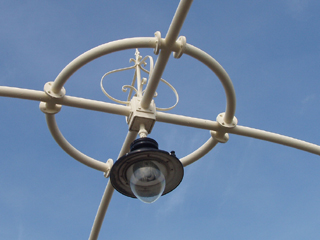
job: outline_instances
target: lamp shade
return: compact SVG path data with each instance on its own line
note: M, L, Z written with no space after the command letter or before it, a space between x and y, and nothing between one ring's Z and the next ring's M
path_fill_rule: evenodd
M175 155L174 152L169 153L158 149L158 143L154 140L150 138L139 138L132 142L130 146L130 152L119 158L112 167L110 175L110 179L113 186L116 190L126 196L134 198L139 198L141 201L149 203L156 201L160 196L168 193L177 187L182 180L184 172L183 166L180 161Z

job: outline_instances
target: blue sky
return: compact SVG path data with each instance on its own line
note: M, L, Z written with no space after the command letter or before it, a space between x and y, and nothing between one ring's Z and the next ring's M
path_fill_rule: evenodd
M247 239L320 239L320 209L320 165L319 156L271 143L230 134L230 140L225 144L219 144L207 155L197 162L185 168L185 176L179 187L153 204L148 205L115 192L102 227L99 239ZM209 53L225 68L233 81L237 98L236 116L240 125L263 129L319 144L320 96L320 2L315 0L274 0L268 1L194 1L180 34L186 36L187 42ZM59 148L51 136L37 102L16 99L0 98L1 123L0 214L0 239L87 239L107 181L102 174L75 161ZM42 90L45 83L53 80L64 67L77 56L98 45L114 40L131 37L152 37L157 30L165 35L179 1L99 1L0 1L0 85ZM178 60L171 57L163 77L177 89L180 99L178 106L169 112L214 120L225 108L225 97L220 82L207 68L188 56L183 56ZM70 142L81 151L98 160L116 159L127 132L127 126L124 117L64 107L56 117L61 131ZM135 49L103 57L89 64L72 76L65 86L68 95L110 102L103 94L99 87L101 75L113 69L130 66L129 59L134 57ZM178 157L183 157L201 146L210 136L209 131L156 123L150 136L158 141L160 148L167 151L175 150ZM129 72L108 81L110 91L118 98L127 99L121 91L121 86L131 82L133 72ZM159 107L171 106L174 102L173 94L160 85L156 102ZM140 49L141 55L153 55L153 49Z

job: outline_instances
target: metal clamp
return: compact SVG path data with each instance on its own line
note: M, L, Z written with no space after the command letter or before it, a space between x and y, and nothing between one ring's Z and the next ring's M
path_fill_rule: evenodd
M40 103L39 107L41 111L47 114L54 114L58 113L61 109L62 106L54 103L55 102L40 102ZM64 89L63 87L59 93L56 93L51 90L52 88L53 82L47 82L44 87L44 89L45 93L53 99L59 99L64 97L66 93L65 87Z
M57 99L64 97L66 93L66 91L64 87L62 87L59 93L56 93L51 90L52 88L53 82L47 82L44 87L44 90L46 94L52 98Z
M235 116L233 119L231 123L224 122L226 121L224 119L225 113L220 113L217 117L216 119L217 121L220 125L221 126L227 128L232 128L236 127L236 126L238 122L237 118Z
M228 133L221 132L211 131L210 131L210 133L212 137L213 138L219 142L221 143L225 143L229 140L229 136Z
M40 102L39 107L42 112L46 114L54 114L58 113L61 109L62 106L54 103L46 102Z
M180 45L180 47L179 51L173 53L174 58L178 58L177 59L181 57L186 47L186 37L184 36L180 36L176 42Z
M106 163L107 167L107 169L104 173L104 177L107 178L109 177L111 169L113 165L113 160L110 158L109 158Z
M160 31L156 31L158 32L154 32L156 33L154 34L157 40L156 41L156 46L154 50L154 54L157 55L158 55L161 47L161 33Z

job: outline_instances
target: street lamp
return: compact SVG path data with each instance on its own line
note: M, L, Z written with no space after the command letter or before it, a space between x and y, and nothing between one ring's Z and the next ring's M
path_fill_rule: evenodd
M110 178L112 184L115 189L124 195L135 198L135 197L146 203L150 203L154 202L162 195L164 195L170 192L176 188L182 180L184 171L181 163L173 151L170 153L158 149L158 143L153 139L145 137L137 139L130 145L130 152L119 158L111 169Z
M320 155L320 146L285 136L239 125L235 113L236 101L234 88L231 80L227 73L217 61L208 54L186 42L186 38L182 36L178 37L179 33L192 1L188 0L181 0L165 38L162 38L160 32L156 32L154 37L129 38L107 43L94 48L84 53L72 61L64 68L53 82L46 83L43 91L39 91L9 87L0 87L0 96L11 97L39 101L41 111L45 114L48 127L53 137L63 150L78 161L94 169L104 172L106 177L110 176L110 180L103 195L91 232L90 239L97 239L98 235L114 189L127 196L139 199L149 203L156 201L160 196L168 193L177 187L182 180L184 172L183 167L189 165L198 160L210 151L219 143L226 143L229 138L229 134L233 134L251 137L292 147ZM217 115L216 121L166 113L164 112L174 108L178 102L178 94L171 84L161 78L169 58L172 52L177 59L186 54L206 65L219 79L225 91L227 104L225 111ZM61 133L54 117L60 110L63 105L125 116L129 129L127 136L121 149L117 160L113 165L113 160L109 159L105 162L96 160L84 154L70 144ZM118 104L67 96L64 86L71 75L88 63L102 56L127 49L136 49L135 59L131 59L133 66L108 72L101 78L101 87L103 92ZM159 151L157 141L147 137L151 132L156 121L201 129L209 130L210 134L209 139L198 149L186 156L177 158L174 152ZM109 74L130 69L135 70L133 84L124 86L123 91L129 90L128 98L125 102L114 98L104 89L103 81ZM168 85L176 95L176 103L168 108L157 108L153 99L156 94L156 90L160 80ZM155 65L151 56L141 57L138 48L151 48L158 57ZM141 78L141 71L148 73L148 78ZM145 69L147 59L149 59L149 70Z

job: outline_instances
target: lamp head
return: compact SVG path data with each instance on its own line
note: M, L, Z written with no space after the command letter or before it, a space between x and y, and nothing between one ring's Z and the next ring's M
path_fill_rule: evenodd
M168 193L177 187L182 180L184 172L183 167L179 159L175 156L174 152L169 153L158 149L158 143L154 140L150 138L140 138L132 142L130 148L130 152L119 158L112 167L110 174L110 179L113 186L116 190L124 195L134 198L137 198L146 203L151 203L157 200L160 196Z

